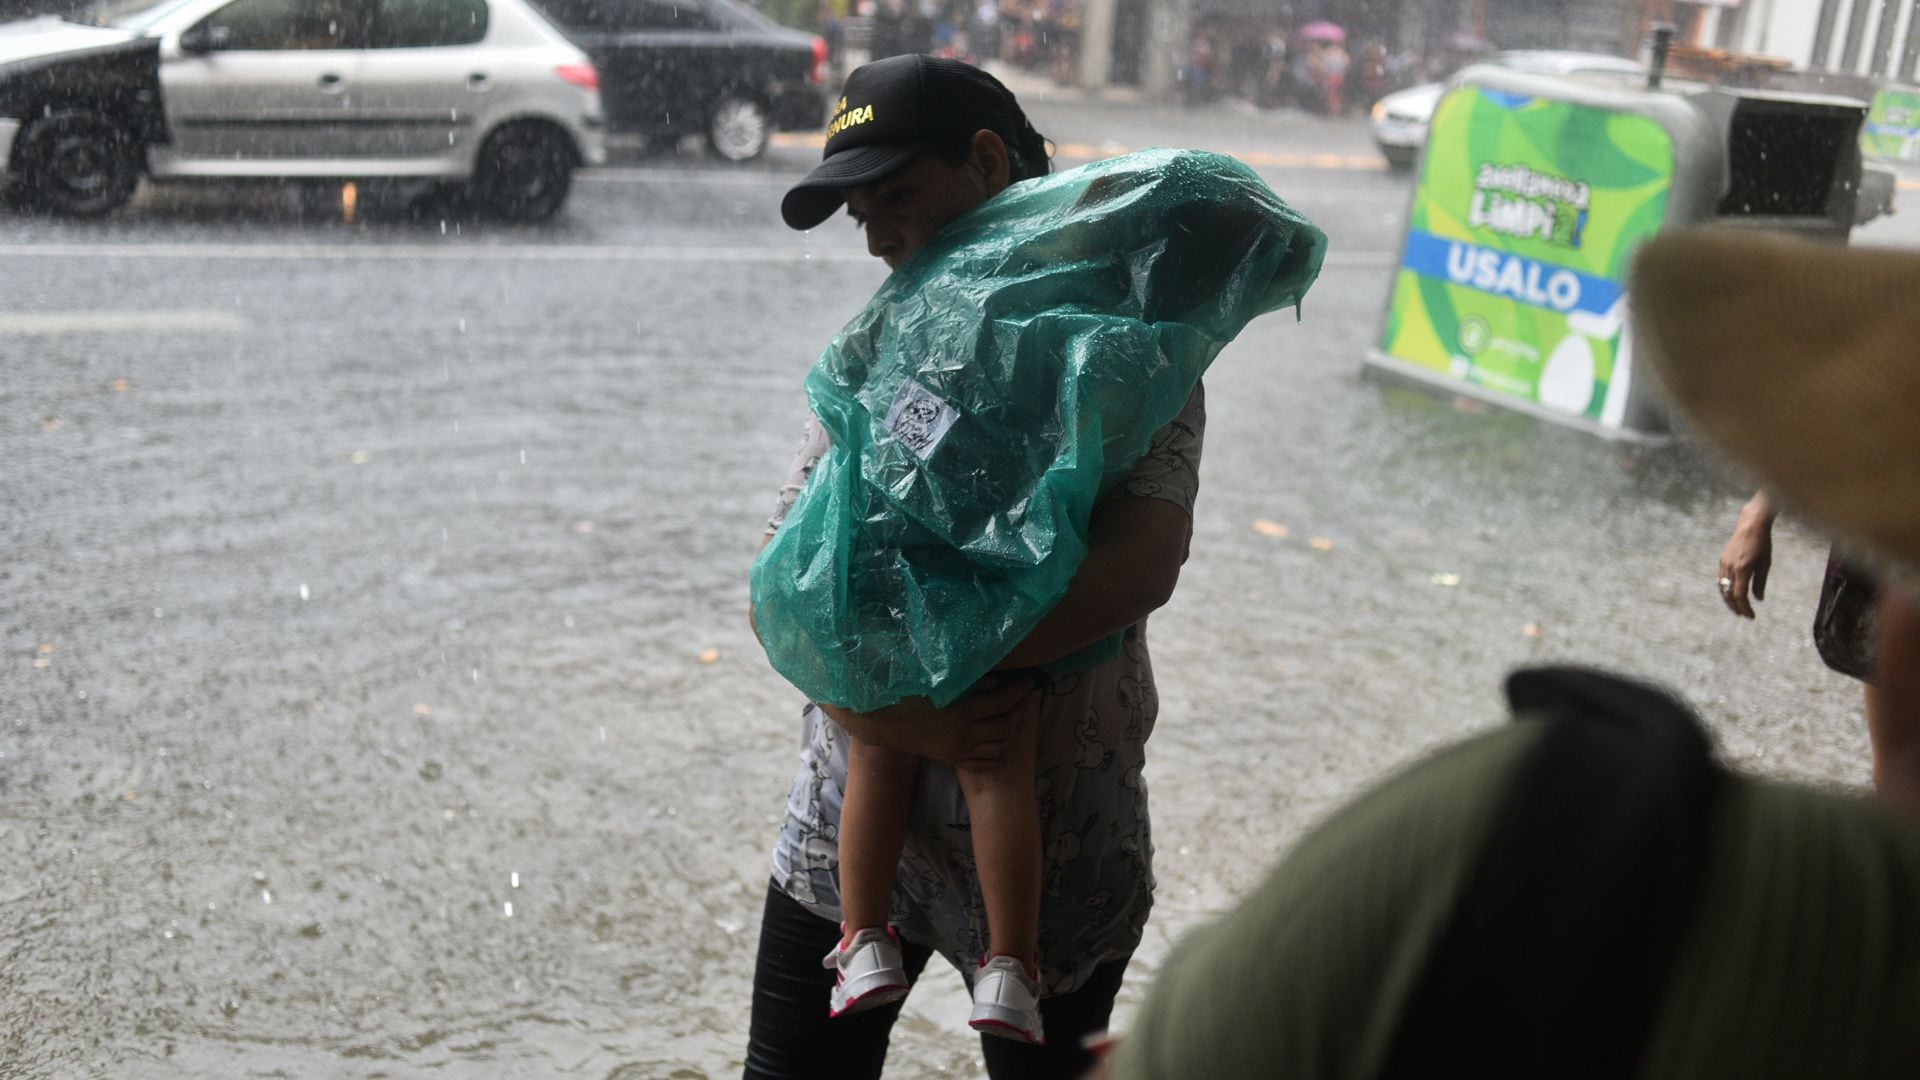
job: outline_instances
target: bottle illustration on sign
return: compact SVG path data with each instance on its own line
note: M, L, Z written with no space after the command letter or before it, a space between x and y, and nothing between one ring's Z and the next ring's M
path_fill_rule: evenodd
M1541 373L1537 392L1539 404L1573 415L1583 415L1591 408L1597 373L1594 343L1618 341L1614 353L1613 376L1610 380L1601 418L1605 423L1611 411L1616 421L1625 408L1630 344L1626 313L1626 298L1623 294L1601 315L1580 311L1568 312L1566 319L1570 333L1558 343L1549 355Z

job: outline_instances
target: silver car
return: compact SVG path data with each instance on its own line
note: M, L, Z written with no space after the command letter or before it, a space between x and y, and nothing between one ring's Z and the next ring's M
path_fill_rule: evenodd
M598 73L585 55L523 0L127 0L98 10L92 27L46 18L0 27L0 161L16 194L58 211L102 214L128 199L143 172L156 180L223 177L413 178L462 185L480 208L513 220L544 220L564 204L575 167L605 160Z
M1452 83L1430 82L1385 95L1371 108L1370 125L1376 145L1393 169L1411 169L1426 141L1428 127L1440 100ZM1636 61L1603 54L1544 50L1515 50L1496 54L1482 63L1491 66L1537 74L1596 77L1620 83L1628 83L1645 78L1645 68Z

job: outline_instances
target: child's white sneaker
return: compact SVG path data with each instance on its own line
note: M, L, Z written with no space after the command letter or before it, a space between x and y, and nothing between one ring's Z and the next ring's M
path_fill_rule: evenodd
M830 1002L830 1016L835 1017L860 1012L900 1000L907 994L909 987L895 931L890 927L884 931L872 928L860 930L851 941L838 946L823 959L822 966L839 972Z
M1044 1045L1043 1025L1039 1010L1040 987L1017 958L997 954L983 964L975 976L973 993L974 1003L969 1024L974 1030L1035 1045Z

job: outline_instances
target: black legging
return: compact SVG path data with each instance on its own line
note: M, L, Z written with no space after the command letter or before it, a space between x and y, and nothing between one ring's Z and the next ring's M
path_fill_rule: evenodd
M828 1003L836 972L821 966L821 959L839 943L840 931L835 924L816 915L770 884L765 905L755 977L744 1080L879 1080L892 1028L903 1002L836 1019L829 1017ZM1084 1036L1105 1031L1127 963L1124 959L1099 965L1081 989L1041 1000L1047 1046L1037 1048L996 1036L981 1036L984 1057L991 1080L1073 1080L1090 1068L1094 1060L1080 1045ZM903 940L902 951L909 984L915 983L933 951Z

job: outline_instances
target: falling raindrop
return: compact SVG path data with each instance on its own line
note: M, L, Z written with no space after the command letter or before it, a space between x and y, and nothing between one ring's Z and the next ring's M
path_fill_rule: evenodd
M504 916L508 918L512 917L514 913L513 905L510 901L504 903Z
M305 583L301 583L298 590L300 598L303 602L308 601L310 597L310 593L309 586Z
M520 880L517 871L510 873L510 883L511 887L516 889L520 887Z

